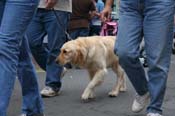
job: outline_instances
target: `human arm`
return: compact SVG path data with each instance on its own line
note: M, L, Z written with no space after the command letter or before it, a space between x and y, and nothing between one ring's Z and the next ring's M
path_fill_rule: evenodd
M91 0L89 3L89 9L90 19L91 19L96 16L100 17L99 16L99 14L97 10L95 1Z
M107 0L105 6L105 7L101 13L100 14L101 19L103 22L110 18L111 11L112 11L111 7L114 1L115 0Z

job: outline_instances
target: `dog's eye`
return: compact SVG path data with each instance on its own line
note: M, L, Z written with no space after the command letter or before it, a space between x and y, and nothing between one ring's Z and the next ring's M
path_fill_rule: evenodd
M67 51L65 50L63 50L63 53L67 53Z

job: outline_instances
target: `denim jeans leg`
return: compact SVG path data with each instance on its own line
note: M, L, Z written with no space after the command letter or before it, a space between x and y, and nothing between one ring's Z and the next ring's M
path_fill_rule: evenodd
M32 53L37 62L40 66L42 68L45 70L46 70L46 83L45 81L46 86L49 86L56 90L59 90L61 86L60 76L62 72L62 67L56 64L55 61L56 56L58 55L60 51L59 50L62 45L66 42L66 38L65 34L63 30L67 28L68 21L69 17L69 13L67 12L60 11L56 11L59 17L62 22L62 25L57 25L57 21L55 16L52 10L40 9L39 8L36 14L28 28L27 32L26 33ZM48 37L48 48L50 49L46 49L42 42L43 42L44 37L47 33Z
M151 98L150 104L147 109L148 112L162 113L162 109L161 108L163 101L165 93L166 87L167 77L169 69L170 63L171 52L173 37L173 25L174 7L173 3L174 4L173 0L161 0L157 1L148 1L146 2L144 15L145 15L144 22L144 30L145 48L147 56L148 66L149 66L148 75L149 78L148 85Z
M22 42L22 46L21 44L20 48L19 63L18 68L18 78L21 84L23 99L22 113L25 114L27 114L27 116L31 116L35 114L39 114L43 113L43 104L39 90L37 79L36 71L35 70L33 63L32 65L31 55L29 51L30 51L29 49L28 42L26 38L23 38Z
M142 20L142 15L140 12L138 0L130 0L126 1L121 1L120 4L120 17L118 31L117 39L116 39L114 51L119 57L119 61L121 65L126 72L130 80L136 91L139 95L144 95L148 90L147 85L147 81L143 67L140 62L139 59L139 47L142 40Z
M79 35L79 31L77 30L72 31L70 32L70 36L72 39L76 39Z
M30 48L33 56L36 61L43 70L46 70L46 66L48 54L49 51L48 50L44 45L43 42L43 40L46 35L46 31L43 22L44 24L44 21L42 17L44 17L44 14L40 11L42 10L38 9L30 24L29 25L25 34L27 36L24 36L28 39L29 45Z
M19 48L23 34L27 27L32 17L36 7L37 7L37 1L27 0L6 0L4 5L3 16L1 17L0 36L0 60L0 75L1 73L0 82L0 101L1 99L0 106L0 116L6 116L6 113L12 91L14 86L14 82L16 77L17 72L18 60L19 52Z
M79 29L79 36L82 37L80 36L85 37L89 35L89 29L87 28L81 28L83 29Z
M2 18L5 5L5 1L3 0L1 0L0 3L0 24L1 26L1 22Z
M73 30L75 31L70 32L70 35L72 39L77 39L79 37L84 37L89 35L89 29L87 28L81 28L77 29Z
M45 82L46 86L50 86L51 87L55 90L57 91L59 90L61 86L61 82L60 77L62 73L63 67L57 64L56 64L55 60L59 53L60 53L60 49L64 43L65 43L67 39L64 31L62 30L67 30L67 29L69 18L70 13L68 12L60 11L56 11L57 15L59 16L59 20L61 20L62 24L58 24L56 17L53 12L54 11L49 11L45 16L45 25L48 36L48 46L49 50L47 62L46 69L47 73L46 76L46 80Z

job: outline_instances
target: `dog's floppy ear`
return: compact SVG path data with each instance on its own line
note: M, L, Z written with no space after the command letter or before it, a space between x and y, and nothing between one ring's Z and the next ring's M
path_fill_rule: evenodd
M76 53L75 57L74 58L73 62L78 65L83 65L86 59L87 55L87 51L85 47L81 46L77 46Z

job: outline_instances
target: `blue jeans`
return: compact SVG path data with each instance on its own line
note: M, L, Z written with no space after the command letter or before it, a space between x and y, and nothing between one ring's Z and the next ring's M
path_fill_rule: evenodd
M32 64L31 59L29 56L29 49L27 41L23 38L24 33L27 27L33 16L34 12L36 9L38 2L37 0L1 0L0 3L0 37L0 75L1 73L0 80L0 116L6 116L6 113L10 98L11 95L13 90L16 77L18 75L21 83L22 89L22 94L24 98L23 101L23 112L24 112L31 116L34 114L42 113L43 111L43 106L40 94L39 95L38 83L37 83L35 70ZM24 97L28 96L28 98L27 99Z
M60 78L62 71L63 68L57 64L56 64L55 60L60 51L61 46L67 41L65 33L66 32L62 31L67 29L67 27L70 13L68 12L60 11L56 11L62 24L61 25L57 24L57 21L56 16L55 16L53 11L51 10L42 9L38 9L36 14L32 20L26 32L26 36L27 36L32 53L39 66L46 71L46 78L45 85L51 87L56 91L58 91L59 90L61 86L61 82ZM48 48L43 44L43 40L46 35L48 35Z
M139 95L143 95L149 91L151 99L148 107L147 108L147 112L162 113L162 109L161 108L165 92L167 79L167 75L169 70L171 51L173 36L173 26L174 4L174 0L139 0L141 1L135 0L121 0L120 5L119 23L118 38L115 45L115 52L119 57L119 62L126 72L131 82ZM145 49L147 57L148 67L148 79L147 81L144 69L139 61L139 46L141 42L143 37L145 42Z
M75 39L79 37L84 37L89 35L89 29L87 28L78 28L80 29L76 29L71 32L70 33L70 37L73 39Z
M30 51L27 39L23 37L22 44L20 47L19 63L18 68L18 78L22 87L23 102L22 111L23 114L27 114L27 116L33 116L35 114L42 114L43 112L43 104L39 90L35 68L32 62L31 53L28 51Z
M100 25L91 25L90 28L89 36L98 35L100 35L101 27Z

